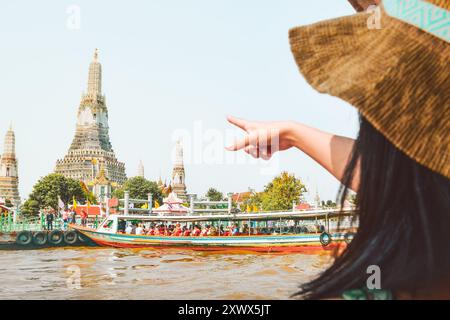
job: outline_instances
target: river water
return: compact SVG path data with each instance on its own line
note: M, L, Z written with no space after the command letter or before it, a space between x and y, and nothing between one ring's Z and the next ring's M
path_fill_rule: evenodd
M252 254L216 254L175 250L143 250L104 248L57 248L51 249L20 251L0 251L0 299L225 299L287 299L297 291L298 285L312 279L330 263L330 257L326 255L316 255L292 254L288 255Z

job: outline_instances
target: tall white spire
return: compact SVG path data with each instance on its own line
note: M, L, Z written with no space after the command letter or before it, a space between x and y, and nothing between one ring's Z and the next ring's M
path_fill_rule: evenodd
M185 181L185 173L183 161L183 149L181 140L178 140L176 144L174 164L172 175L172 180L171 184L174 192L176 193L178 197L184 200L187 200L187 195Z
M182 167L183 165L183 148L181 140L178 140L176 144L175 157L174 166Z
M5 136L3 154L0 158L0 201L10 200L13 204L18 205L20 202L20 197L18 189L18 185L19 181L18 175L17 160L15 154L15 135L11 125Z
M145 178L145 171L144 166L142 160L139 162L137 176L140 177Z
M10 125L10 127L7 132L5 136L4 143L4 151L3 156L15 156L15 135L13 130L12 129L12 125Z
M88 95L92 97L98 97L102 95L102 69L101 65L98 61L98 49L95 49L93 59L89 67L88 87L87 91Z

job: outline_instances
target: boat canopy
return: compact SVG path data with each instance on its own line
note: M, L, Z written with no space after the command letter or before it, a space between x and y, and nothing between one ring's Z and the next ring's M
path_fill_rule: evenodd
M317 210L306 212L286 212L264 213L250 213L218 215L198 215L170 216L148 215L116 215L116 214L109 216L122 220L158 221L159 222L165 221L170 222L185 222L208 221L246 221L250 220L255 221L286 220L308 220L323 219L341 216L352 216L356 213L352 210L346 210L342 211L337 209L338 210Z

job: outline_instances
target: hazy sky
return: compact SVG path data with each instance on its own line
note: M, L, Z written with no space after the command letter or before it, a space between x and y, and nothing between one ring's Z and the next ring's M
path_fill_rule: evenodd
M299 74L289 48L288 29L295 26L353 13L352 7L344 0L311 1L289 0L223 0L61 1L28 1L16 0L0 2L0 37L2 41L0 65L0 133L2 137L12 121L16 136L16 152L19 160L20 190L22 198L27 197L34 183L41 177L53 171L57 159L65 156L74 135L77 110L82 92L86 90L88 69L95 48L99 48L103 72L103 89L109 110L110 137L118 159L125 162L128 176L136 175L139 160L143 160L147 178L155 180L160 176L170 179L172 155L176 132L185 132L186 176L188 192L203 194L211 185L224 192L245 191L250 187L260 190L278 171L287 170L302 178L314 195L317 187L322 198L334 199L338 186L337 181L318 165L300 152L292 149L267 164L251 161L245 153L236 157L224 154L222 146L241 134L226 123L228 114L255 120L295 120L342 135L355 136L357 131L357 114L351 106L335 98L316 93Z

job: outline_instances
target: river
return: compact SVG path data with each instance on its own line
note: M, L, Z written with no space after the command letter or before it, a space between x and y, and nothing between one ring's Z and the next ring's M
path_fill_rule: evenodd
M0 251L0 299L287 299L297 291L298 285L312 279L330 263L330 257L326 255L315 255L293 254L289 255L225 254L210 254L192 251L164 250L159 251L105 248L72 248L14 251Z

